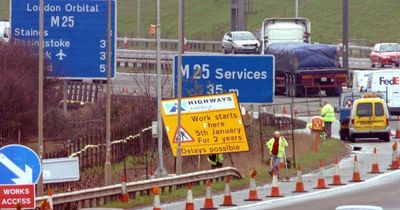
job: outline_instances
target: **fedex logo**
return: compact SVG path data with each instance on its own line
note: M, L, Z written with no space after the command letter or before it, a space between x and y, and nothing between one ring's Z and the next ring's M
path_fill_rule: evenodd
M382 84L387 85L399 85L400 83L400 77L393 77L391 80L387 79L383 78L385 77L380 77L379 80L379 84L382 85Z

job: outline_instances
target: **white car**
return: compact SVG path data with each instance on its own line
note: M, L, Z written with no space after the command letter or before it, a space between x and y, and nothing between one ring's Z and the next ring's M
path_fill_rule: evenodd
M234 32L229 32L225 33L225 34L222 41L222 49L224 54L230 53L234 54L241 53L252 53L256 54L260 53L260 43L255 36L251 32L247 31L232 31Z

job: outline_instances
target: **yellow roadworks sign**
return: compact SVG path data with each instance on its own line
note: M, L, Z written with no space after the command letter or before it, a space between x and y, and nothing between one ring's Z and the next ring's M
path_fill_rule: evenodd
M249 147L237 98L236 93L228 93L224 94L181 98L181 127L180 131L181 137L182 156L198 155L203 154L229 153L236 152L248 151ZM162 115L165 127L172 150L174 156L176 156L176 151L178 139L177 119L178 105L177 99L162 100Z

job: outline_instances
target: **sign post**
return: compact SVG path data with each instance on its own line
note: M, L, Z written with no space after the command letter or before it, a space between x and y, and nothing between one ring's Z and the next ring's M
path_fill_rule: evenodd
M35 185L38 181L41 174L41 166L39 157L35 152L26 146L13 144L5 146L0 149L0 208L15 208L18 203L24 208L32 209L35 208L35 203L34 199L35 195Z
M226 55L222 56L208 55L182 55L182 97L186 97L198 95L213 94L219 94L229 92L235 92L240 103L268 103L273 102L274 92L274 57L270 55L261 55L253 56L249 55L237 56ZM174 81L175 95L177 95L178 85L178 59L175 55L174 62Z
M314 151L314 152L318 152L318 143L320 134L321 133L319 132L324 130L323 125L323 121L322 117L318 116L314 116L313 118L312 116L312 128L311 128L315 133Z
M51 72L49 76L66 79L106 79L107 73L107 0L101 0L96 1L78 0L73 1L67 0L46 0L44 6L44 56L50 63L48 67ZM34 46L39 46L39 1L35 0L11 0L11 36L13 44L17 45ZM112 60L111 65L112 73L111 77L115 77L116 65L116 1L112 0L111 50Z

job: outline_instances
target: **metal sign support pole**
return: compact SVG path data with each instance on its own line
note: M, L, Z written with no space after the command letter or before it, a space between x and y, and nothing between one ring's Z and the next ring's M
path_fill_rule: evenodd
M44 102L43 95L44 89L43 85L44 63L43 57L44 40L44 0L40 0L39 23L39 71L38 75L39 79L38 84L38 136L39 151L38 149L40 164L42 164L43 154L44 156L43 137L43 110ZM41 174L40 175L37 185L37 192L38 196L44 195L43 194L43 178Z

